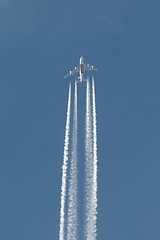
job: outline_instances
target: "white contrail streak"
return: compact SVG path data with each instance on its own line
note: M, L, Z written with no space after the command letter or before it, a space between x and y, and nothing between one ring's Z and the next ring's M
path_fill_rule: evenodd
M86 160L85 163L86 167L85 172L86 176L85 189L85 206L86 210L85 215L86 213L85 226L85 231L86 239L89 240L93 239L93 205L92 201L93 183L92 185L93 179L93 158L92 139L92 128L93 130L92 123L91 105L90 98L90 88L89 79L87 80L86 97L86 110L85 129L85 156Z
M98 203L97 196L97 187L98 189L97 180L97 165L98 161L97 156L97 128L96 111L96 105L95 88L94 79L92 76L92 98L93 116L93 191L92 195L93 207L93 211L94 215L93 220L93 230L94 234L92 239L91 237L90 239L95 240L97 237L97 207Z
M72 140L71 159L70 173L69 186L69 193L68 191L69 196L68 203L68 214L67 233L67 240L77 240L77 82L75 82L75 88L74 103L73 122L73 131Z
M78 204L77 195L78 189L77 166L77 156L78 148L77 150L78 140L78 106L77 108L78 99L77 82L75 82L74 97L74 101L72 107L72 97L71 84L69 85L68 102L67 109L66 124L64 146L64 151L62 171L61 199L59 240L77 240L78 238L77 230L78 226ZM90 83L89 79L87 80L86 93L86 102L85 125L85 218L84 225L85 223L84 235L83 239L90 240L97 240L97 208L98 204L97 193L98 188L97 179L98 174L97 142L97 128L96 109L96 105L95 86L94 79L92 76L92 88L90 87ZM70 136L70 126L72 126L72 131ZM72 108L73 107L73 114L71 114ZM71 142L71 148L69 147Z
M64 149L63 163L62 170L62 177L61 194L61 200L60 217L60 227L59 236L59 240L64 240L65 234L65 213L66 195L66 187L67 177L68 159L69 144L70 128L70 122L71 104L71 84L69 85L68 102L67 110L66 125L65 132Z

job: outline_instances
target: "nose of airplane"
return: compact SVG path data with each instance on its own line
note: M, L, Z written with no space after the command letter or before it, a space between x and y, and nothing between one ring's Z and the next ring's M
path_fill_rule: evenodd
M81 56L80 59L80 64L84 63L83 62L83 56Z

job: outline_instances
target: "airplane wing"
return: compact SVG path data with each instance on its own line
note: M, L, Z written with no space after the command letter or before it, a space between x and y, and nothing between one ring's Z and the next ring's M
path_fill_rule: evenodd
M71 76L77 73L78 71L79 73L80 67L81 66L78 66L76 67L67 74L64 78L66 78Z
M99 70L92 65L90 64L85 64L85 70L92 71L96 71Z

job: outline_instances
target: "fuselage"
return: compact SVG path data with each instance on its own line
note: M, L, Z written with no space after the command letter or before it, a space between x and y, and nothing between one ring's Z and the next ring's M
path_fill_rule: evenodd
M80 59L80 64L79 77L81 83L83 80L84 71L85 71L84 65L83 56L81 56Z

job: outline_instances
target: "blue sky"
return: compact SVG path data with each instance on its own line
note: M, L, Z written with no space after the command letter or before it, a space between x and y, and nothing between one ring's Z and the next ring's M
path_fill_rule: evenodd
M160 85L160 33L159 29L160 21L159 11L160 7L159 1L126 0L90 1L67 1L33 0L23 1L1 0L0 5L0 105L1 112L0 128L0 239L9 240L28 239L58 239L60 199L61 171L63 151L64 132L67 101L68 82L62 78L68 71L78 63L79 58L82 54L87 62L95 64L99 69L95 76L96 85L98 132L99 182L98 197L99 201L98 216L98 239L105 240L133 240L137 239L156 240L160 238L160 194L159 190L160 186L160 146L160 97L159 93Z

